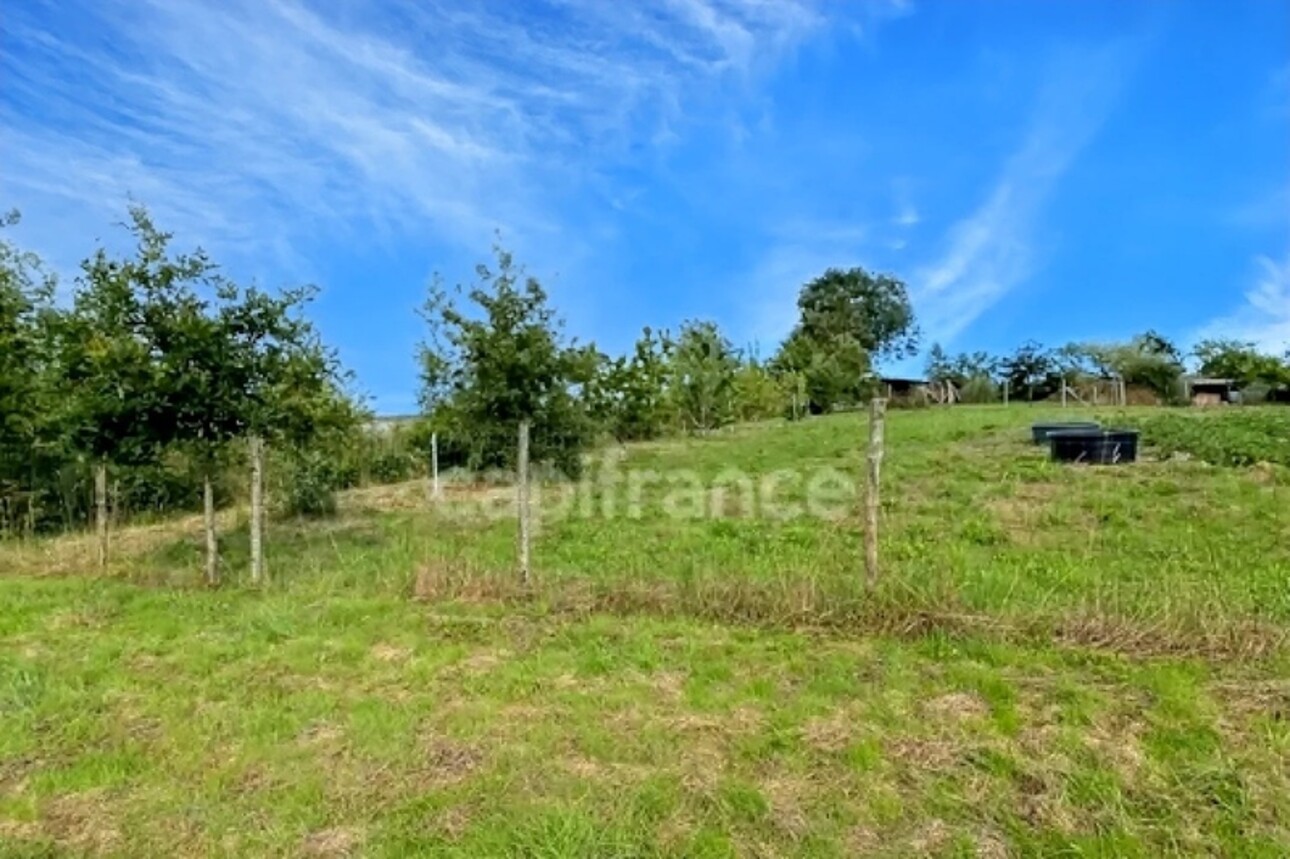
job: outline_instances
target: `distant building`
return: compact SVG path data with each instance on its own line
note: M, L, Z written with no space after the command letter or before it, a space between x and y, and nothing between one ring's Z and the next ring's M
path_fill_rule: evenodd
M881 390L888 399L904 400L915 402L926 402L929 398L929 381L922 379L887 377L880 377L878 380Z
M1232 379L1198 377L1183 379L1186 397L1194 406L1215 406L1237 401L1239 395L1237 382Z

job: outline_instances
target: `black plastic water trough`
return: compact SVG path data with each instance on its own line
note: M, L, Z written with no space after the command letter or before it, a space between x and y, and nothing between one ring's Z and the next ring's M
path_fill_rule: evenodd
M1032 436L1034 444L1045 444L1048 440L1051 433L1069 431L1086 431L1101 430L1099 422L1085 422L1048 422L1036 423L1032 425Z
M1120 464L1136 462L1139 434L1137 430L1113 429L1083 429L1054 432L1049 434L1050 453L1052 461L1097 464Z

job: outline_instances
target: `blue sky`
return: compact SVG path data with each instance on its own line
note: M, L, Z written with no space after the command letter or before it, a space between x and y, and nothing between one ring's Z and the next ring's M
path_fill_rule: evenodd
M234 277L270 285L312 281L324 288L314 316L380 412L414 409L417 306L433 271L463 281L488 254L495 231L548 287L571 332L612 352L627 349L643 325L674 327L685 317L715 318L738 345L755 344L767 356L793 324L797 288L827 266L864 265L907 281L926 337L956 349L1005 350L1030 337L1048 343L1125 337L1150 326L1187 343L1212 334L1246 337L1278 351L1290 347L1290 6L1280 0L1225 2L714 0L487 2L344 0L15 0L0 17L0 206L24 211L15 238L70 275L98 238L116 247L127 197L146 203L182 246L205 245Z

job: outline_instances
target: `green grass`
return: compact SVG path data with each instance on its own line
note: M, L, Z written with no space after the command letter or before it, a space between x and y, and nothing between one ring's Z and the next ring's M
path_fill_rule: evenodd
M112 577L85 576L84 542L69 538L0 548L0 855L728 856L979 855L1286 855L1290 850L1290 728L1290 481L1278 467L1226 468L1164 459L1118 468L1057 467L1026 442L1026 425L1059 410L968 408L890 414L884 480L883 584L873 595L862 590L856 517L770 521L736 515L678 521L665 515L669 485L645 491L640 518L547 515L534 548L538 586L529 594L514 585L514 524L479 520L476 503L450 502L428 511L417 490L353 497L335 522L275 524L270 537L270 587L259 593L239 584L246 538L229 532L223 544L231 586L213 592L200 587L200 540L190 523L122 535ZM846 415L626 448L623 468L692 472L706 483L733 466L759 475L789 467L831 466L859 475L864 420ZM1129 411L1145 427L1155 413Z
M1290 407L1168 411L1140 417L1138 423L1159 454L1167 456L1180 454L1197 458L1214 465L1241 466L1265 463L1290 467Z

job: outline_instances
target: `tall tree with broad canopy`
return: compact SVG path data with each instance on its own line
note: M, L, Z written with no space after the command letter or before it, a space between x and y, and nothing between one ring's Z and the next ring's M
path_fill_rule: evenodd
M587 351L563 337L563 324L549 304L547 294L537 279L526 275L507 250L495 246L496 266L477 265L477 281L469 289L459 286L450 293L436 277L421 312L430 330L420 350L422 409L441 438L441 451L456 450L472 470L515 467L518 424L525 419L532 423L531 456L536 461L549 463L570 477L579 475L582 467L581 455L593 440L593 427L577 394L596 369Z
M872 367L877 360L905 358L917 353L918 332L905 283L886 274L874 275L858 267L849 269L829 268L819 277L804 285L798 297L799 320L772 363L775 371L804 375L812 412L862 401L872 391Z

